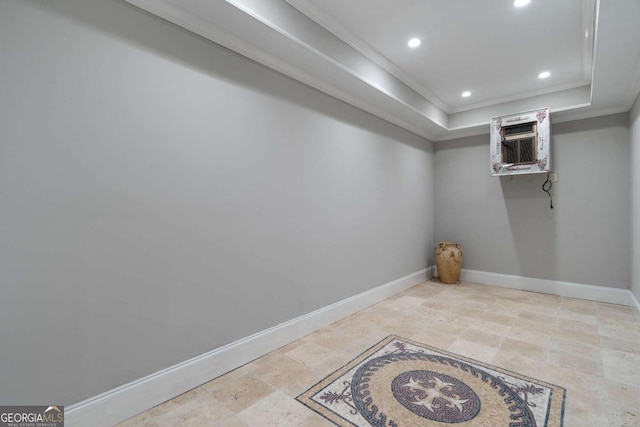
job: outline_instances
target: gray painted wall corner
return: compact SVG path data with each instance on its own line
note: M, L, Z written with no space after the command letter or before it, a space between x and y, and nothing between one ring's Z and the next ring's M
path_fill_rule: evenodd
M464 268L489 272L618 288L629 288L630 277L629 234L630 213L629 194L629 131L627 113L552 125L552 168L560 177L552 189L554 209L550 209L548 196L540 189L547 176L535 175L496 178L489 175L489 143L486 135L436 143L436 186L435 219L437 240L454 240L460 242L465 250Z
M637 98L633 107L629 114L630 130L630 158L631 180L630 190L631 208L631 240L630 244L631 250L631 290L639 301L640 299L640 97Z

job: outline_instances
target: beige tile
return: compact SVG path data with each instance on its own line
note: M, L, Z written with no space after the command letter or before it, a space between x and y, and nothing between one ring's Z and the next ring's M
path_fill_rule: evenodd
M327 332L340 331L345 327L353 322L353 320L351 316L348 317L340 320L339 320L326 327L321 330L323 332Z
M470 326L476 329L481 331L486 332L503 337L507 335L511 330L513 326L507 325L503 325L495 323L480 319L475 319L471 322L469 322Z
M604 336L600 336L601 347L604 349L608 349L621 351L635 354L640 356L640 342L636 342L611 338Z
M276 391L255 403L238 414L237 417L249 426L258 426L297 427L308 421L309 417L313 414L311 410L280 391Z
M440 301L445 302L455 307L458 307L464 304L464 301L468 299L468 291L465 289L456 287L454 288L448 288L437 296L434 297L430 300L436 301Z
M212 397L208 396L204 396L196 400L187 401L181 405L165 413L153 416L159 427L169 427L178 425L183 426L195 426L210 425L233 416L233 412L226 408L224 404Z
M555 334L560 329L560 322L556 321L549 323L540 323L523 320L518 322L512 326L512 330L524 330L546 335L551 336Z
M419 297L409 295L405 295L400 298L396 299L392 305L398 307L404 310L414 308L416 309L422 305L425 301L424 299Z
M383 328L388 324L398 318L398 316L404 316L404 311L390 308L380 308L373 311L365 312L361 312L354 320L358 322L369 326L373 326L379 328Z
M484 311L483 315L493 314L497 315L502 316L518 317L522 311L525 311L525 308L514 302L507 300L502 299L498 299L495 303Z
M583 300L579 299L566 298L562 298L559 309L561 311L567 311L584 314L593 315L597 315L596 307L596 303L592 301Z
M453 353L467 357L484 362L490 362L498 351L497 348L475 343L459 338L450 346L449 346L447 350Z
M355 336L351 337L351 341L344 347L340 349L333 353L335 355L342 355L346 354L352 358L356 355L361 353L379 341L391 334L385 331L380 335L376 334L373 336ZM317 365L315 368L321 365Z
M474 319L479 318L484 314L484 309L477 309L471 308L467 305L463 306L462 305L458 305L448 312L454 314L459 318L470 318Z
M369 337L371 339L375 339L379 340L389 335L384 330L372 325L361 322L353 322L348 324L343 325L339 330L343 334L355 338Z
M271 355L267 355L261 358L260 358L233 371L229 372L206 383L201 386L202 389L209 393L219 388L230 384L238 379L250 374L250 371L254 370L261 363L265 363L264 360L270 360Z
M578 354L587 357L594 359L597 359L601 357L601 351L600 347L592 345L585 344L580 342L560 340L558 341L552 341L551 345L548 349L562 352L566 352Z
M416 334L413 338L413 340L422 343L441 349L445 349L445 350L449 347L455 342L457 338L455 335L433 332L426 330Z
M254 427L245 423L239 419L235 416L229 418L218 420L217 420L212 424L206 424L201 427L204 427L208 425L213 425L217 427Z
M119 427L156 427L157 425L156 421L152 417L149 412L144 412L127 420L117 425Z
M281 392L278 391L262 399L238 414L237 417L248 425L253 426L275 426L280 427L317 426L326 425L326 423L322 423L323 419L305 406Z
M636 426L640 425L640 388L611 381L607 382L608 401L609 413L611 426Z
M547 325L556 323L557 317L556 315L541 314L537 312L525 311L521 311L518 316L519 319L518 324L520 326L529 324L533 324L537 328L542 328Z
M303 420L300 427L328 427L335 426L335 424L327 420L321 416L316 414L312 414Z
M567 391L565 411L565 416L564 425L568 426L591 427L601 427L609 425L608 411L605 397L590 390L573 389Z
M428 300L421 305L422 308L428 312L436 311L440 311L445 313L449 313L456 308L456 304L453 302L444 302L434 299Z
M468 328L471 322L465 322L458 320L454 322L436 324L438 323L434 324L433 330L438 333L447 335L458 336Z
M548 364L538 365L538 372L534 377L565 388L570 391L574 389L585 390L590 390L597 393L601 393L604 388L605 380L603 376L599 375L593 375L577 371L575 369L560 367Z
M232 374L235 376L242 376L250 374L254 370L258 368L264 364L268 363L274 359L280 357L287 351L288 351L306 342L306 337L295 341L277 349L242 366L234 370L222 377L223 378L228 375ZM232 378L226 378L223 380L228 380ZM206 387L205 390L209 391Z
M544 305L537 302L533 301L528 303L527 303L522 306L522 311L533 311L541 316L545 316L555 318L559 316L561 312L558 305L554 304L550 305Z
M596 303L597 311L598 315L609 313L617 313L625 315L630 314L632 315L635 310L633 307L629 306L620 305L598 302Z
M526 292L530 297L531 301L541 306L550 307L557 307L561 304L562 297L555 295L540 293L530 292Z
M589 325L596 325L598 322L598 316L590 314L586 314L578 313L570 311L561 311L556 318L560 321L577 321Z
M486 309L481 318L481 320L491 323L496 324L502 327L511 327L515 323L517 323L517 318L513 316L499 314L494 312L490 312Z
M620 340L625 340L633 342L640 343L640 331L634 329L630 330L614 326L598 325L599 335Z
M485 299L479 298L475 296L471 296L467 295L462 301L460 305L462 307L466 307L477 310L483 311L487 309L493 305L493 300L489 298Z
M293 360L286 356L283 356L268 363L253 371L252 375L277 388L280 388L293 381L298 377L307 373L311 370L309 367L297 361Z
M464 300L464 304L468 304L470 302L481 304L483 309L486 309L492 306L495 302L495 296L493 296L481 289L471 288L471 290L475 290L475 292L468 292L468 293Z
M389 305L386 300L379 303L369 307L359 313L376 317L380 317L387 318L396 316L400 312L402 311Z
M160 416L179 408L186 404L192 404L201 400L207 395L206 390L202 387L197 387L174 398L159 405L149 410L149 414L153 417Z
M294 398L296 397L323 379L335 370L329 368L325 369L322 365L305 373L298 376L292 381L279 388L279 390L291 397Z
M333 351L343 351L350 346L354 339L336 330L326 331L322 330L308 336L308 342L315 344Z
M636 313L611 312L606 311L599 311L597 315L598 322L615 321L619 320L628 322L632 322L639 323L640 321L640 312Z
M468 328L469 324L468 320L466 321L460 319L460 317L453 314L445 313L435 313L429 320L430 324L425 325L425 329L442 334L458 335Z
M599 331L597 325L575 320L562 320L557 323L557 328L553 328L554 332L565 331L571 334L576 333L587 335L598 335Z
M458 282L457 284L444 284L439 282L439 286L443 288L443 292L439 295L442 297L455 298L459 299L463 297L468 293L472 286L469 285L462 282Z
M314 367L332 357L335 352L331 350L313 343L305 343L284 354L288 357L310 367Z
M541 362L527 357L521 354L515 353L502 349L499 349L489 363L493 365L534 378L551 382L548 378L540 375L541 371Z
M470 327L463 332L459 337L465 340L476 343L491 347L498 348L503 340L503 336L498 335L488 332L485 330L476 329L475 327Z
M628 320L610 317L602 316L597 318L598 320L598 325L604 327L608 327L613 329L617 329L630 330L640 331L640 324L634 319Z
M241 411L274 391L273 387L257 378L250 375L246 375L241 377L236 378L229 383L217 388L210 392L213 397L225 405L225 407L236 413Z
M428 299L436 295L437 295L443 291L443 289L438 287L432 286L428 283L416 286L408 290L407 294L425 299Z
M548 353L548 363L551 365L574 370L592 375L602 375L603 370L602 363L599 358L595 359L574 353L551 350Z
M600 347L600 339L599 335L590 333L587 334L579 332L562 329L553 330L553 334L551 338L553 342L565 344L583 344Z
M325 373L327 375L332 372L341 367L368 348L373 344L379 340L376 339L373 343L368 341L364 344L362 349L358 349L358 351L350 353L337 353L332 357L325 360L321 363L312 368L312 371L321 372Z
M423 322L418 322L413 319L411 315L398 316L398 317L384 326L383 330L387 332L387 335L392 334L407 338L409 338L429 328L429 325L425 319Z
M537 330L530 330L519 327L514 326L507 335L507 339L508 338L520 341L534 344L546 347L551 343L552 337L551 335L545 332Z
M530 301L530 297L528 292L526 292L514 289L498 287L494 287L491 291L500 299L508 302L519 303L524 303Z
M527 342L522 341L509 338L505 338L501 344L500 348L510 352L520 354L529 358L535 360L542 362L546 362L546 351L545 347Z
M640 355L608 349L604 349L602 352L602 356L605 378L609 380L637 387L640 387Z
M299 339L280 348L268 354L271 355L275 358L281 357L288 352L293 350L298 347L304 344L312 341L309 335L301 339ZM266 358L262 357L253 362L254 365L259 365L262 360ZM268 362L268 360L265 361Z
M456 322L461 318L455 314L448 311L430 310L426 312L427 316L432 323L437 324L443 324L451 322Z

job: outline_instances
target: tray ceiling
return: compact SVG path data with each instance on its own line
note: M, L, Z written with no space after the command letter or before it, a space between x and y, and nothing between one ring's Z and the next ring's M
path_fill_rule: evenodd
M488 132L489 119L493 116L549 106L555 122L630 110L640 90L640 7L638 0L533 0L524 7L515 7L512 0L226 0L126 0L131 3L266 65L431 140L442 140ZM420 47L410 48L406 43L412 38L421 39ZM545 80L537 77L543 70L551 73ZM469 91L471 96L463 97L463 91Z

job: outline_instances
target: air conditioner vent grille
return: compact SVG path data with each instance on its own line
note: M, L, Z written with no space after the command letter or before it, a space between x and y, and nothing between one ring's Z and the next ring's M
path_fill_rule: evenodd
M492 118L490 128L490 167L492 176L498 176L537 173L545 173L550 171L550 153L551 133L549 107L515 114Z

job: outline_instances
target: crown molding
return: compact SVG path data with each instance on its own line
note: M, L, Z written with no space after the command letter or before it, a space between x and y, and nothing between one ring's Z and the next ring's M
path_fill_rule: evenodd
M424 97L446 113L451 112L451 107L434 94L424 86L420 84L410 77L383 55L346 29L340 25L329 15L323 12L319 9L308 3L304 3L299 0L284 0L305 15L360 53L393 75L406 85Z
M259 63L427 139L434 141L441 141L486 133L490 117L502 113L525 110L532 106L548 105L557 121L593 117L600 115L629 111L640 89L640 58L634 70L627 69L625 80L618 83L627 86L627 91L608 98L607 82L612 82L616 73L613 67L598 67L598 76L594 74L598 46L612 46L621 36L611 33L618 23L607 21L605 31L599 31L601 6L605 5L608 18L623 19L626 13L610 0L583 0L583 23L589 20L588 10L593 6L594 27L590 73L592 84L585 80L459 107L451 108L426 88L415 82L383 56L313 6L301 0L228 0L210 3L193 0L125 0L130 3ZM633 34L630 22L624 20L622 30L629 35ZM609 61L614 52L604 50Z

